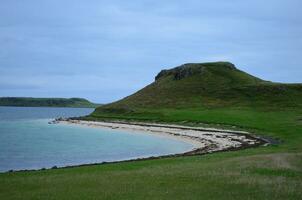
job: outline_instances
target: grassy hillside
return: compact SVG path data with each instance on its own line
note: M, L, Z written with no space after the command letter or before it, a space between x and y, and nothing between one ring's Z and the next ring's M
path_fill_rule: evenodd
M121 100L104 106L97 109L93 115L94 117L103 116L109 113L133 114L152 110L157 112L160 109L186 109L191 108L197 110L227 107L244 107L261 109L274 108L279 109L280 107L288 109L302 106L302 84L284 84L271 82L262 80L239 70L233 64L226 62L219 62L215 63L187 64L172 69L161 71L156 77L154 82L136 93Z
M188 64L175 69L162 71L157 77L155 82L136 93L120 101L97 108L88 119L110 120L114 119L155 121L181 124L193 126L215 126L247 130L259 135L277 138L281 143L268 146L248 149L232 152L224 152L205 155L133 162L41 171L0 174L0 199L211 199L281 199L302 199L302 95L301 84L283 84L264 81L236 69L231 63Z
M0 106L12 106L33 107L89 107L93 108L99 106L96 104L92 103L85 99L81 98L68 98L70 99L64 98L38 98L18 97L3 97L1 98L0 99Z

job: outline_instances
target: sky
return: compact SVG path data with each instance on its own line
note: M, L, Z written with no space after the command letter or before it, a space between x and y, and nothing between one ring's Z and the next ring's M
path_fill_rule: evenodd
M190 62L230 61L242 70L266 80L290 83L302 82L302 21L302 0L202 0L177 0L152 1L144 0L112 0L108 1L96 0L0 0L0 96L53 97L82 97L98 103L109 103L131 94L152 82L160 70L174 67Z

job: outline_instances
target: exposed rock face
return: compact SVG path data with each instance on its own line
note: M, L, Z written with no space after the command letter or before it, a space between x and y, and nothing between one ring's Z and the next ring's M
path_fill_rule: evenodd
M166 77L172 75L174 80L180 80L184 78L189 77L193 75L201 75L206 67L210 66L225 67L232 70L235 70L236 68L232 63L226 62L218 62L214 63L201 63L203 64L197 63L190 63L184 64L175 68L167 70L162 70L155 78L156 81L163 77Z

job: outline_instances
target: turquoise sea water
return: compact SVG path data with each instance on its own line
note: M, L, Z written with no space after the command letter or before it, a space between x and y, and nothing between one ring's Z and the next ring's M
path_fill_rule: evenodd
M89 114L94 109L78 108L44 108L39 107L35 108L29 107L0 107L0 172L11 170L50 168L54 166L63 166L123 160L153 156L163 155L182 152L190 149L193 145L172 139L143 133L134 133L122 131L102 129L76 125L58 124L47 124L52 119L58 117L80 116Z

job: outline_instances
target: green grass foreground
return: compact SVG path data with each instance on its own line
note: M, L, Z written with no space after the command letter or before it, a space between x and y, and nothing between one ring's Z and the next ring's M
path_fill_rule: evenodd
M180 123L197 126L208 124L214 126L245 129L259 134L277 138L282 142L281 144L229 152L224 152L205 155L162 159L80 167L39 171L6 173L0 175L0 199L140 199L252 199L302 199L302 109L287 109L282 111L270 110L254 110L250 108L243 109L235 108L212 108L214 109L184 110L161 109L157 110L142 110L134 115L128 114L121 115L106 113L94 113L93 118L106 119L111 119L119 118L139 120L153 120L172 123Z

